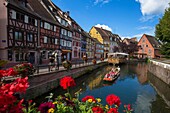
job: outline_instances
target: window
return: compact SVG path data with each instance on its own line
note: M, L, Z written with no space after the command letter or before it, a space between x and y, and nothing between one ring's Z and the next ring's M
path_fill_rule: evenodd
M37 20L34 19L30 17L28 19L29 24L36 26L37 26Z
M44 37L44 43L47 43L47 39L48 39L45 35Z
M54 31L56 31L56 26L54 26Z
M55 39L55 43L57 46L58 42L58 39Z
M110 37L110 41L113 41L112 38L113 37Z
M16 11L13 10L11 11L12 15L12 19L16 19Z
M33 34L28 33L27 36L27 41L32 42L33 42Z
M145 39L143 39L142 42L145 42Z
M25 15L25 21L23 22L28 23L28 17L29 16Z
M148 47L148 45L145 46Z
M53 37L51 40L51 44L55 44L55 39Z
M24 39L22 38L23 36L22 32L15 31L15 40L23 41L22 40Z
M78 51L74 50L74 57L77 57L77 52Z
M52 44L52 39L48 37L47 39L47 43Z
M46 29L50 29L51 27L51 25L49 23L45 22L44 25L45 30Z
M43 27L43 22L41 22L41 27Z
M25 16L22 14L17 12L16 15L16 19L19 21L24 22Z
M61 45L64 46L64 40L61 39L60 42Z
M150 50L149 48L148 53L151 54L152 52L151 48Z
M44 59L46 59L46 51L42 51L41 53L41 57Z
M72 37L72 32L68 31L68 36L71 37Z

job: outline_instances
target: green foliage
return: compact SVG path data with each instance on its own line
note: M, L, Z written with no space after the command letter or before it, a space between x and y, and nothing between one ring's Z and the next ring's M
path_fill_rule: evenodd
M165 10L164 16L160 19L159 23L156 25L156 29L155 33L157 40L159 40L162 44L161 48L161 52L162 54L167 56L170 55L170 6L169 8Z
M8 61L4 60L0 60L0 67L8 63Z

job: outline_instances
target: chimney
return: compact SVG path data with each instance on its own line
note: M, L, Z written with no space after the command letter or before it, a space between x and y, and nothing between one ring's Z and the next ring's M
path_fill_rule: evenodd
M66 11L67 16L71 15L70 14L70 11Z

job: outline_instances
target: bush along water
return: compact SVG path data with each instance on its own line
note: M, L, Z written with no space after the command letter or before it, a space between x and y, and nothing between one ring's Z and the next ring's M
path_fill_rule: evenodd
M79 100L79 95L81 91L82 90L77 91L74 96L74 97L70 94L69 89L76 86L76 84L74 80L71 76L66 76L60 79L60 86L65 90L68 92L63 95L58 96L54 99L52 99L53 95L52 93L51 95L47 97L48 101L42 103L36 107L35 108L35 103L32 102L32 100L25 100L18 97L17 94L25 93L27 89L29 86L28 81L28 77L24 77L18 78L13 81L9 83L5 83L1 80L0 89L0 113L51 113L118 113L118 110L121 104L120 98L117 96L113 94L108 95L106 98L107 105L103 105L99 102L103 101L99 98L96 98L91 95L88 95L81 99L83 100ZM15 76L19 73L17 71L11 68L8 70L0 70L0 78L2 78L8 76ZM130 104L128 105L124 105L125 110L123 112L130 113L133 111Z

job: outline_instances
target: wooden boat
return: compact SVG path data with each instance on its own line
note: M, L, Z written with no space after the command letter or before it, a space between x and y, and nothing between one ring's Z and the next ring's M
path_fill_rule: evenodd
M108 73L104 76L103 80L105 81L109 81L109 82L113 81L119 77L120 73L120 68L119 67L115 69L113 69Z
M115 52L117 53L108 53L108 63L110 64L114 64L125 63L127 59L127 56L130 54Z

